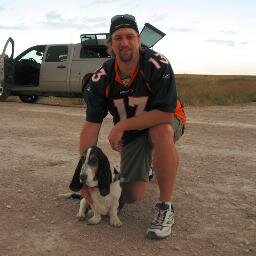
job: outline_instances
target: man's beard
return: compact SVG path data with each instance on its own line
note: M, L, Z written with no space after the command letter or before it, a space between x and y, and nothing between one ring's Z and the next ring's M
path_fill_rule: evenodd
M130 52L127 54L122 54L122 52L120 52L119 55L120 60L123 62L130 62L133 58L133 54L134 53Z

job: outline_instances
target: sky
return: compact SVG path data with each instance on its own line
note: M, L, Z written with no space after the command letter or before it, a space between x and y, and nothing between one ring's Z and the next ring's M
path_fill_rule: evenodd
M80 34L87 33L104 33L109 31L111 16L128 13L135 16L140 30L148 22L164 32L167 35L152 48L165 55L169 59L175 74L202 74L225 75L256 75L256 0L250 0L175 0L88 0L76 0L72 1L62 0L46 0L42 1L20 0L13 1L5 0L0 0L0 54L9 36L13 38L15 43L15 56L30 47L38 44L75 43L80 43Z

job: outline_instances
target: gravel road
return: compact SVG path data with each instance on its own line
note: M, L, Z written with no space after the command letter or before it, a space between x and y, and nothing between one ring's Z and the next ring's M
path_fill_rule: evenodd
M152 181L142 201L126 206L120 214L123 225L120 229L109 226L107 217L98 225L94 226L76 220L79 204L78 200L58 198L58 194L68 192L68 186L78 159L79 135L84 119L84 106L62 106L42 104L25 104L11 99L6 102L0 102L0 189L1 193L0 202L0 255L16 256L21 255L56 255L125 256L133 255L137 256L166 255L188 256L225 255L235 256L248 255L256 255L256 103L230 106L187 107L188 122L185 134L176 145L181 159L175 193L174 203L176 212L175 223L171 237L161 241L153 241L145 239L145 232L150 222L152 208L159 195L156 180ZM107 142L107 136L112 126L111 119L107 118L104 122L99 144L118 167L119 155L111 150Z

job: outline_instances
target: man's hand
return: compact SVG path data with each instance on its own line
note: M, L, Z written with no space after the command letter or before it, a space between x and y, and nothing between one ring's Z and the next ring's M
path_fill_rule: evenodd
M122 127L122 123L120 122L113 127L108 137L108 139L112 149L117 151L120 152L121 152L122 146L122 138L124 131L124 129Z
M125 131L136 130L141 130L145 129L150 128L156 125L168 123L169 124L174 117L174 113L165 112L158 110L154 109L154 110L149 111L137 116L136 116L126 119L119 121L113 128L110 133L108 137L110 144L112 148L113 149L119 152L121 152L122 146L122 138L123 134Z

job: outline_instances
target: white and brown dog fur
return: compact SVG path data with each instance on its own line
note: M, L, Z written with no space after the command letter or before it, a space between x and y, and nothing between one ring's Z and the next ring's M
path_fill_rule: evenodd
M80 207L77 216L79 220L84 220L89 207L91 208L92 212L92 217L87 221L91 224L98 224L101 220L101 215L109 215L110 219L110 225L118 227L122 225L122 223L117 215L118 213L119 199L121 195L121 191L120 180L118 171L114 168L107 157L99 147L94 146L88 148L80 159L78 164L74 175L70 185L70 189L77 192L83 188L88 195L86 198L82 198L80 202Z

